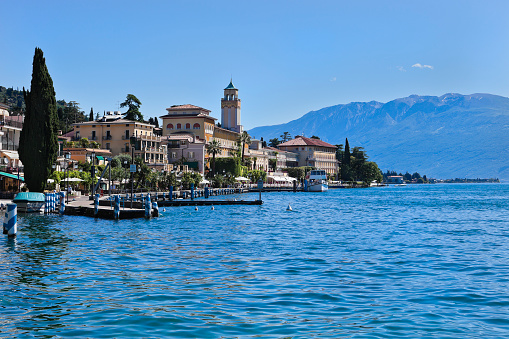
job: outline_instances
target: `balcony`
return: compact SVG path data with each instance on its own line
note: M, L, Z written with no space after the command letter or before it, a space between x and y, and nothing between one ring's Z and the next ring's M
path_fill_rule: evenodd
M93 141L97 140L97 136L91 136L87 139L90 140L95 140Z
M23 123L17 121L7 120L0 120L0 125L3 126L8 126L17 128L22 129L23 127Z
M110 135L105 135L107 136L102 136L102 140L112 140L112 136Z

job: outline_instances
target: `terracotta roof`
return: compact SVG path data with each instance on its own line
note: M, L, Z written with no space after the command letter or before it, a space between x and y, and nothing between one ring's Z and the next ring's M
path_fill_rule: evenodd
M318 139L309 138L301 136L296 136L295 139L290 140L284 143L278 145L278 147L297 146L315 146L332 148L336 149L337 147L328 143L325 142Z
M207 112L211 112L211 111L201 107L189 104L185 104L183 105L174 105L169 108L165 109L168 111L171 111L187 109L202 110Z

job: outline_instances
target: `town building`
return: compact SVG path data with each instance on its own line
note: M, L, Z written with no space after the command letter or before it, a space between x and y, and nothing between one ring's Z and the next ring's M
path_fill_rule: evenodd
M240 124L240 100L238 97L238 90L230 80L230 84L224 89L224 95L221 99L221 126L216 125L216 119L210 115L211 111L201 107L189 104L181 105L174 105L166 109L168 114L160 117L163 121L162 126L162 134L166 141L168 146L168 158L170 163L176 163L184 159L190 163L188 168L195 168L195 161L198 165L198 170L203 174L209 163L209 156L206 152L206 144L214 140L219 141L221 152L215 157L230 157L235 152L237 152L239 146L238 141L243 128ZM192 152L193 157L182 156L182 152ZM244 145L246 154L248 145Z
M125 119L119 111L114 112L106 112L106 115L98 120L73 124L74 128L74 132L73 141L78 141L84 138L99 144L99 148L109 150L113 156L121 154L126 154L133 155L142 159L149 167L162 171L168 171L168 153L166 144L161 137L154 134L153 130L155 126L147 123Z
M298 154L298 166L311 166L320 169L325 170L327 174L336 174L338 170L338 163L336 159L336 151L337 147L318 139L303 137L305 136L296 136L295 138L284 143L278 145L278 149L291 152Z
M23 125L23 116L10 116L8 109L10 108L7 104L0 103L0 154L1 158L0 169L8 173L15 171L17 172L19 167L23 167L20 161L18 152L20 135Z

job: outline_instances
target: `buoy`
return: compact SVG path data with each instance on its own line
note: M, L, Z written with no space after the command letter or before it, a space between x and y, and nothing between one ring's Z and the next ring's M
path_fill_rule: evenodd
M290 204L289 204L286 210L288 211L292 211L292 208Z
M165 212L166 212L166 209L164 207L162 211Z
M198 211L198 207L196 205L195 207L195 211Z
M215 209L213 205L211 208L211 210L214 210Z

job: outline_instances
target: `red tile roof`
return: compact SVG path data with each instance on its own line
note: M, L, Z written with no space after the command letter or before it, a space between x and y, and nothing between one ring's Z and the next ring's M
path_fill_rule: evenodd
M197 106L189 104L185 104L183 105L174 105L169 108L165 109L168 111L178 110L187 109L204 110L202 111L210 112L210 110Z
M278 145L278 147L297 146L315 146L332 148L336 149L337 147L333 145L320 140L319 139L309 138L301 136L296 136L295 139L290 140L284 143Z

